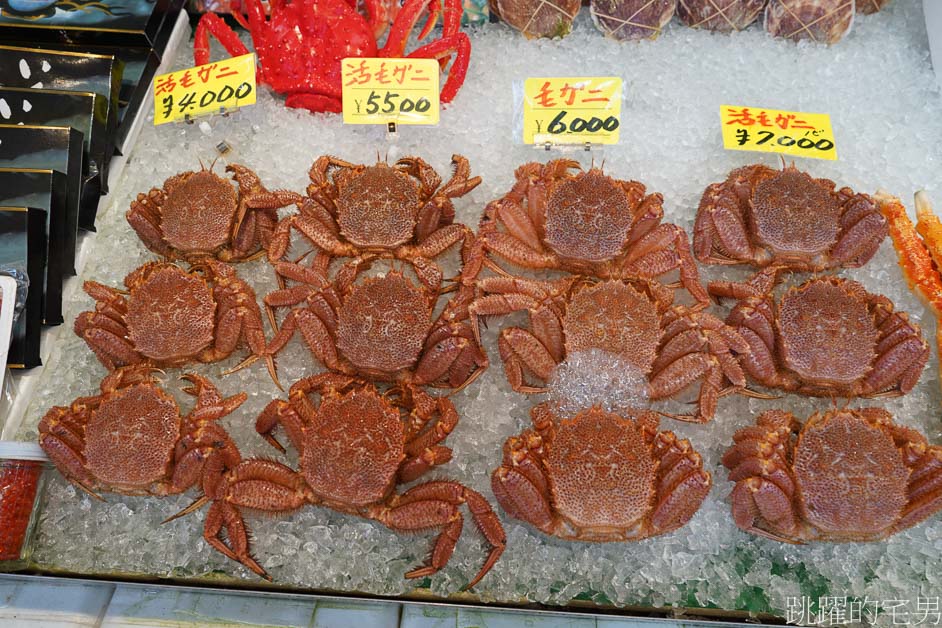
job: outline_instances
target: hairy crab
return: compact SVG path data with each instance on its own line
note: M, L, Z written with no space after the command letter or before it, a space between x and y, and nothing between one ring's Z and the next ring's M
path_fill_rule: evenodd
M573 353L598 349L620 357L648 380L647 395L650 399L662 399L674 396L701 379L697 411L693 416L676 417L704 423L712 418L718 398L725 393L745 386L745 377L736 359L737 354L749 350L746 342L737 332L706 312L681 306L672 307L673 291L654 282L609 280L595 283L580 277L568 277L554 281L541 281L510 277L488 277L478 280L478 288L483 293L470 304L469 313L474 319L527 311L531 328L508 327L501 330L498 345L508 379L513 389L523 392L544 392L547 388L529 385L526 379L531 378L544 384L551 380L558 365ZM475 323L476 336L480 333Z
M464 82L472 47L467 35L459 31L463 9L460 0L406 0L392 23L385 45L379 48L373 31L379 28L381 11L376 0L366 2L374 22L372 26L347 0L274 0L269 3L271 14L268 18L261 0L245 0L246 17L234 12L233 17L251 34L258 60L258 79L278 92L287 94L286 106L308 109L315 112L341 112L341 63L344 58L367 57L403 57L436 59L443 63L454 55L440 98L443 103L451 102ZM216 37L231 56L238 56L250 53L234 31L212 12L205 12L197 25L194 47L194 58L197 66L210 62L210 34ZM429 17L419 37L424 39L442 13L444 25L441 38L405 55L405 50L411 30L427 7Z
M785 266L798 272L862 266L874 255L888 232L887 222L880 213L879 203L868 195L855 193L847 186L836 191L834 181L815 179L791 165L780 170L757 164L734 169L724 182L711 184L704 192L697 213L694 229L694 254L699 261L711 264L750 264L761 267L772 265Z
M734 435L734 445L724 454L723 463L730 471L729 479L736 483L731 495L733 516L737 525L747 532L787 543L878 541L913 526L942 509L942 448L930 445L918 431L894 424L891 414L880 408L838 409L812 415L803 425L789 412L774 409L759 416L755 425L743 428Z
M207 258L186 271L172 263L149 262L131 272L125 279L126 292L91 281L85 281L84 290L96 300L95 310L81 313L75 320L74 332L85 341L105 367L112 371L117 367L136 364L173 367L192 362L214 362L228 358L242 340L248 345L253 355L239 366L246 365L265 354L266 344L260 311L252 288L239 277L230 265ZM267 357L270 374L275 377L273 360Z
M215 422L239 407L246 399L245 392L225 399L206 378L192 374L183 375L193 385L182 390L196 398L196 406L182 418L175 400L157 385L154 367L137 365L117 369L105 377L100 384L101 395L76 399L69 407L52 407L39 423L39 442L55 466L67 479L95 497L100 491L132 495L168 495L181 493L200 481L208 470L207 461L214 456L223 467L233 467L240 462L239 452L225 431Z
M703 469L701 458L686 439L680 440L670 431L658 432L658 416L650 411L624 417L593 407L567 419L558 417L550 404L542 403L531 410L533 428L507 440L504 446L503 464L492 473L492 488L499 504L511 516L526 522L547 534L571 540L601 542L632 541L666 533L685 525L699 508L711 487L711 475Z
M228 262L242 261L259 255L268 245L278 219L276 209L302 201L302 196L283 190L268 191L254 172L239 164L229 164L225 171L233 173L238 189L229 181L204 168L197 172L188 171L167 179L162 186L138 195L126 215L128 222L148 249L169 260L180 259L192 260L209 256Z
M372 379L460 389L471 383L487 366L487 358L474 336L468 316L468 307L474 294L473 285L462 283L438 317L433 320L433 312L440 293L416 285L400 272L392 271L357 282L358 275L371 261L358 258L341 268L331 283L322 272L299 266L295 278L301 283L266 295L265 304L271 308L292 307L266 351L270 355L277 354L298 330L318 361L333 371Z
M410 263L419 279L430 289L438 290L442 281L442 272L432 260L457 243L469 244L474 235L465 225L453 223L455 212L451 199L464 196L480 184L481 177L470 177L470 164L462 155L453 155L454 174L443 186L442 179L429 164L417 157L406 157L389 166L382 161L372 166L356 165L328 156L319 157L309 171L308 199L302 204L300 213L286 218L277 225L269 252L269 259L280 269L278 262L289 249L291 229L297 229L321 251L331 257L357 257L370 254L376 257L389 257Z
M481 570L468 586L476 584L500 557L506 542L504 530L488 502L478 493L453 481L429 481L397 495L396 484L417 478L433 466L447 462L452 452L439 444L457 423L457 415L448 399L431 397L414 387L399 388L396 400L380 394L371 384L338 374L324 373L301 380L291 387L289 401L273 400L258 419L257 429L272 442L271 431L280 423L299 454L300 472L266 459L248 459L205 484L206 495L179 514L185 514L212 500L203 535L213 547L267 579L266 571L250 556L249 537L239 509L276 513L290 512L307 505L323 506L379 522L397 532L413 532L431 529L441 530L428 564L408 572L406 579L430 576L446 565L462 532L463 518L458 506L467 504L473 520L492 548ZM309 397L315 393L321 396L317 406ZM219 536L225 529L229 545ZM409 411L408 418L403 416L403 406Z
M686 233L678 226L662 222L662 198L659 193L645 195L645 186L639 182L617 180L594 168L585 173L574 160L555 160L544 164L533 162L520 167L515 171L516 183L508 194L488 205L479 232L486 251L519 266L538 269L555 269L607 279L635 278L654 279L679 268L682 284L699 303L710 301L701 283ZM507 275L506 271L494 266L494 271Z
M835 277L814 278L789 289L776 301L772 294L778 280L779 267L769 267L745 284L715 283L709 287L714 294L740 299L726 319L748 343L750 351L739 358L746 374L762 385L811 396L833 397L899 396L909 392L917 382L929 358L929 348L918 326L904 313L894 311L893 304L885 297L868 293L860 283Z

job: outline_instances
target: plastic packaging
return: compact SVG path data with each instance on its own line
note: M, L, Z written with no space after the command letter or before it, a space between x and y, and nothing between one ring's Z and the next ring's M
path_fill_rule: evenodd
M35 443L0 441L0 571L11 571L25 566L32 551L32 539L39 510L38 505L45 483L46 470L49 466L48 459L42 449Z

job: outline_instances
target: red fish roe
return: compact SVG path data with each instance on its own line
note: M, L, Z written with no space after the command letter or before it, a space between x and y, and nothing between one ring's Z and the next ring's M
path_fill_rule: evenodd
M0 460L0 561L19 560L21 556L26 538L38 489L44 466L43 462L28 460Z

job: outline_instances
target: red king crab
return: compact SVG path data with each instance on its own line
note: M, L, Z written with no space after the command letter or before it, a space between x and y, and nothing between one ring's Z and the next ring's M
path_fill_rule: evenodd
M174 399L158 386L154 367L137 365L117 369L102 379L100 395L76 399L69 407L53 407L39 423L39 442L55 466L67 479L95 497L101 491L132 495L168 495L181 493L200 481L207 469L207 460L214 457L224 467L232 467L239 463L240 455L227 433L216 424L217 420L231 413L246 400L245 392L225 399L206 378L192 374L183 375L193 386L182 389L196 398L196 406L183 418Z
M473 285L463 283L436 319L431 318L440 293L416 285L397 270L356 282L360 267L371 263L361 257L341 267L332 283L328 283L326 275L309 268L297 267L302 283L266 295L264 303L273 308L292 306L268 348L268 354L273 355L282 349L297 329L317 359L326 367L337 372L384 381L397 381L459 389L471 383L487 367L487 358L474 336L468 317L468 306L474 293Z
M760 414L755 425L744 428L734 434L734 445L724 454L723 463L730 471L729 480L736 482L731 497L734 521L742 530L778 541L796 543L816 541L849 542L881 540L917 524L942 509L942 448L930 445L918 431L894 424L891 414L880 408L838 409L812 415L803 425L789 412L774 410Z
M542 403L531 410L533 428L505 441L503 465L492 473L492 487L499 504L511 516L529 523L545 533L566 539L597 542L632 541L666 533L683 526L696 512L711 488L711 475L702 469L702 459L686 439L679 441L672 432L658 432L658 416L651 411L624 418L593 406L566 420L558 417L549 403Z
M555 269L607 279L634 278L653 279L679 268L682 284L698 302L707 303L709 298L700 282L686 233L678 226L662 222L662 196L657 193L646 195L644 185L638 182L617 180L604 174L600 169L572 172L580 166L574 160L555 160L545 164L533 162L520 167L515 171L516 183L509 193L488 205L479 233L488 252L520 266L541 269ZM496 273L508 274L495 266Z
M128 222L148 249L169 260L180 259L194 260L208 255L227 262L249 260L260 254L268 245L278 219L276 209L301 201L302 196L285 190L267 191L253 171L241 165L229 164L225 170L233 173L238 190L227 180L206 169L178 174L166 180L162 188L155 188L146 194L139 194L126 214Z
M487 277L479 280L477 285L484 294L472 302L469 312L474 318L508 314L515 311L528 311L530 328L509 327L501 330L498 345L508 379L514 389L523 392L545 392L545 387L527 384L528 376L544 384L550 381L558 364L575 352L598 349L623 358L648 380L647 396L651 399L664 399L678 394L697 380L701 380L697 412L692 416L676 417L704 423L712 418L719 395L745 386L745 377L734 355L748 351L748 345L738 333L715 317L696 308L672 307L673 291L655 282L609 280L595 283L579 277L568 277L554 281L541 281L510 277Z
M909 392L917 382L929 358L929 348L918 326L910 321L905 313L895 312L892 303L885 297L868 293L860 283L835 277L813 278L796 287L791 287L776 303L772 293L777 281L779 267L769 267L746 284L712 283L709 290L716 294L740 299L726 319L748 343L750 351L740 357L745 373L762 385L811 396L834 397L898 396Z
M413 387L400 387L393 400L378 393L371 384L341 375L323 373L299 381L290 388L289 401L273 400L258 418L257 429L272 443L271 431L280 423L299 454L300 472L268 459L247 459L206 484L206 495L179 514L185 514L212 500L203 535L213 547L267 579L266 571L251 557L248 534L240 509L276 513L293 511L309 503L377 521L395 531L406 532L441 529L428 564L406 573L407 579L433 575L447 563L462 532L461 504L467 504L475 523L492 548L481 570L468 586L476 584L497 561L507 541L501 523L486 500L478 493L452 481L429 481L397 495L396 484L416 479L429 469L450 460L451 450L439 444L459 420L450 400L434 398ZM316 406L309 396L315 393L322 397ZM226 545L219 536L225 529L230 544Z
M791 166L780 170L757 164L733 170L724 182L711 184L703 194L697 214L694 230L694 254L701 262L713 264L751 264L756 266L781 265L797 271L816 271L833 268L861 267L875 254L888 232L887 222L880 213L879 203L869 195L855 193L847 186L836 191L834 182L824 179L815 179Z
M301 206L300 214L287 217L277 226L269 252L269 259L276 264L276 271L290 270L291 265L277 264L289 248L291 229L296 228L328 257L358 257L366 254L403 260L410 263L421 281L432 290L438 290L442 281L442 271L431 260L458 242L469 245L473 235L465 225L453 223L455 212L451 199L463 196L480 184L481 177L470 177L470 165L462 155L453 155L454 175L445 185L435 170L419 157L404 157L391 167L382 161L373 166L356 165L328 156L318 158L308 173L312 182L307 191L309 198Z
M381 28L381 12L379 0L368 0L366 4L371 15L372 25L346 0L271 0L268 20L261 0L246 0L247 19L238 12L232 15L251 34L259 64L258 79L278 92L287 94L286 105L316 111L341 112L341 61L346 58L363 57L400 57L436 59L443 63L455 54L440 96L442 103L451 102L464 82L471 51L470 39L459 30L463 9L460 0L406 0L392 24L385 45L379 48L373 31ZM197 65L208 64L210 59L210 34L216 37L231 56L238 56L250 53L234 31L212 12L206 12L200 19L195 33L194 58ZM405 50L411 30L427 7L429 17L419 37L424 39L442 13L444 25L441 38L405 55Z
M84 290L97 301L95 310L81 313L75 320L75 333L85 341L107 369L134 364L174 367L193 362L214 362L228 358L243 339L253 353L240 367L246 365L265 354L265 340L261 315L252 288L238 277L234 269L229 265L207 258L186 271L171 263L149 262L136 269L124 279L127 293L90 280L84 283ZM275 377L273 360L267 357L270 374Z

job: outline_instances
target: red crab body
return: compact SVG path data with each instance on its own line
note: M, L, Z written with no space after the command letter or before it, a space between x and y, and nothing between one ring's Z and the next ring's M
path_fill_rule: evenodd
M462 9L460 0L445 0L443 10L440 0L407 0L392 23L385 45L381 48L377 45L376 34L384 18L378 1L366 2L371 17L369 21L343 0L271 0L269 18L260 0L247 0L245 4L246 16L233 12L236 20L250 32L258 59L258 79L278 92L288 94L286 105L316 111L341 112L341 60L350 57L393 57L430 58L443 61L456 54L441 94L441 101L447 103L453 99L464 80L470 54L470 39L459 31ZM205 13L196 29L194 56L197 65L209 63L209 34L214 35L231 55L238 56L249 52L235 32L213 13ZM405 47L411 31L427 6L429 17L418 39L426 37L442 12L444 24L442 37L405 55Z

